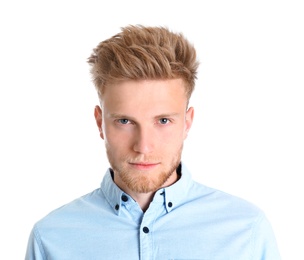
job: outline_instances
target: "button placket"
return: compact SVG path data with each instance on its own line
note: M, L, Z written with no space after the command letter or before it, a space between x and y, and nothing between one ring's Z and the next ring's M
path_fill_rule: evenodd
M156 217L158 216L159 212L160 205L158 202L157 204L151 203L149 208L148 209L144 214L141 224L139 228L140 251L140 259L144 260L148 260L153 259L153 225Z

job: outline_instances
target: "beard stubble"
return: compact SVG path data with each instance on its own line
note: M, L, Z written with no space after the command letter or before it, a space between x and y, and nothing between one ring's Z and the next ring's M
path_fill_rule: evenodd
M114 183L115 181L115 175L119 175L119 176L126 186L132 191L138 193L145 193L154 192L161 188L177 169L179 165L181 160L181 156L183 145L181 146L173 157L171 161L166 165L164 169L157 173L157 176L155 176L155 173L148 173L144 171L137 171L132 172L128 167L128 163L130 162L134 163L140 161L141 157L132 158L128 157L123 159L121 164L119 165L114 161L109 151L107 149L107 154L110 165L114 172ZM149 162L158 162L158 161L162 162L162 160L155 158L150 158L142 161ZM122 165L126 162L126 166ZM150 175L154 174L154 176Z

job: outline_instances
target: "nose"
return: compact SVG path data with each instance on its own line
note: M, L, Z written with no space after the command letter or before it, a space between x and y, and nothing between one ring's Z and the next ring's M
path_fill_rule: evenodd
M151 126L150 127L146 126L144 127L142 126L137 128L138 131L136 131L134 139L134 143L133 150L138 153L144 154L148 154L152 152L154 148L154 142L155 142L157 137L153 134L153 130Z

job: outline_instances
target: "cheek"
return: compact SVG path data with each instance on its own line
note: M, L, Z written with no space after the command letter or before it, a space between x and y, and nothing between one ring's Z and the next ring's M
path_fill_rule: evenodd
M107 138L104 139L105 143L105 146L108 157L110 160L111 161L113 162L120 158L124 152L124 150L123 148L117 140L110 138L109 139L107 135Z
M159 138L157 138L158 140L159 145L163 147L165 150L167 146L167 149L175 149L175 148L180 146L184 139L184 131L183 131L180 129L171 129L168 131L163 132Z
M118 131L114 128L106 128L104 131L104 139L106 146L112 150L118 150L117 152L127 146L130 145L131 136L130 133L121 131Z

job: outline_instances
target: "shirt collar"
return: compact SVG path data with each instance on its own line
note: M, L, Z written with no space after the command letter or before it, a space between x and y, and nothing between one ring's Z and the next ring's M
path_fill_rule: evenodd
M184 199L186 198L192 182L191 174L182 162L177 170L180 177L178 181L170 186L163 188L159 189L155 194L153 199L153 203L159 203L164 204L167 212L171 211L178 206L183 203ZM104 176L103 180L101 184L101 189L106 199L115 213L119 215L123 204L126 203L126 197L129 204L131 202L136 203L131 197L120 189L114 182L112 176L112 171L109 167Z
M189 192L192 181L191 175L184 163L181 163L179 167L180 167L180 178L177 182L172 185L165 188L164 187L165 205L167 212L169 212L183 203L188 194L187 193Z
M112 170L109 168L106 172L104 176L103 180L101 184L101 190L103 193L106 199L115 213L119 215L121 208L123 200L123 195L128 197L129 200L130 196L123 192L114 182L112 176Z

